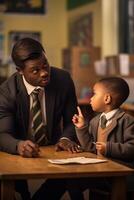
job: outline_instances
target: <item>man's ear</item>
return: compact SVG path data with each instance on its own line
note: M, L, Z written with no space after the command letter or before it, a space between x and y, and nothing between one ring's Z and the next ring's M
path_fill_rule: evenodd
M16 67L16 70L22 75L23 75L23 71L18 67Z
M107 93L104 98L105 104L110 104L112 100L112 98L110 94L108 93Z

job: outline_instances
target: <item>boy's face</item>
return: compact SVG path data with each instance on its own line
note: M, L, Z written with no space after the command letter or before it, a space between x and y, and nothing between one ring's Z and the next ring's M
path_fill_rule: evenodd
M28 83L34 86L39 86L43 87L47 85L49 83L50 77L50 67L48 63L47 59L44 53L43 53L41 57L36 59L31 60L27 60L25 63L25 65L23 69L18 69L20 73L24 75L25 78Z
M104 84L98 83L96 83L93 88L93 95L90 102L92 109L97 112L106 112L106 106L110 99L109 99L110 97L105 88L103 85Z

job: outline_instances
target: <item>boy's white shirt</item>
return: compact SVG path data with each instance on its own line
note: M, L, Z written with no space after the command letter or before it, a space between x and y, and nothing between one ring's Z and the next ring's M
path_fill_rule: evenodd
M106 127L112 122L112 119L115 114L119 109L120 108L116 109L115 109L107 113L104 113L104 112L100 115L100 119L102 115L105 115L107 120Z

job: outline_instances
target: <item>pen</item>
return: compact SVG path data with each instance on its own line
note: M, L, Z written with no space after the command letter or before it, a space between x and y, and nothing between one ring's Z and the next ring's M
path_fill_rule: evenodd
M96 145L96 142L91 142L95 145Z

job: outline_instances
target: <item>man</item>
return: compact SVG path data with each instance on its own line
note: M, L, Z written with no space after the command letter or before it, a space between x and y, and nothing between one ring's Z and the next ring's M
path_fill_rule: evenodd
M0 150L13 154L18 154L25 157L38 157L39 153L39 146L45 145L56 144L56 150L67 150L73 152L79 152L79 146L73 141L75 138L75 131L72 122L72 117L76 110L77 103L73 81L68 73L58 68L50 67L46 55L45 50L39 42L30 38L25 38L18 41L14 46L12 52L12 58L16 66L17 72L4 82L0 87ZM29 199L27 192L20 192L24 195L23 199ZM18 191L20 188L17 183ZM61 124L61 119L62 121L62 127Z

